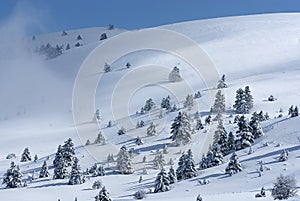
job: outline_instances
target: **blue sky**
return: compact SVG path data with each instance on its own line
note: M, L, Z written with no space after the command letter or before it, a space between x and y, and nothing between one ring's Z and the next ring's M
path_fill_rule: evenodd
M118 27L129 29L137 29L190 20L211 18L218 17L262 13L285 12L300 12L300 0L105 0L40 0L2 0L0 7L0 21L9 18L12 14L16 6L21 3L26 11L27 7L31 7L29 14L34 10L38 13L37 17L44 19L44 29L40 32L49 32L73 29L84 27L105 26L111 23Z

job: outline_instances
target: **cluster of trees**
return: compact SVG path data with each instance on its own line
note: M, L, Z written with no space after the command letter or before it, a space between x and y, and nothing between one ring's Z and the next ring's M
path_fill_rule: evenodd
M187 153L183 153L179 160L178 165L178 169L177 167L176 172L171 165L168 174L166 171L162 166L161 170L156 177L154 189L154 193L161 192L169 191L170 189L170 184L177 182L175 181L179 181L195 177L197 176L197 171L195 165L195 160L194 162L192 151L189 149Z
M43 55L45 55L46 59L52 59L59 56L64 52L62 52L63 50L63 45L59 46L60 45L56 45L55 47L51 46L49 43L45 45L41 45L39 49L38 47L36 51L40 54Z
M295 117L299 116L299 113L297 105L294 109L294 106L292 105L289 109L288 115L292 116L290 117Z
M235 109L237 113L244 114L248 114L249 112L253 107L253 96L251 94L250 87L248 86L246 86L244 91L242 88L241 88L236 91L235 104L233 106Z

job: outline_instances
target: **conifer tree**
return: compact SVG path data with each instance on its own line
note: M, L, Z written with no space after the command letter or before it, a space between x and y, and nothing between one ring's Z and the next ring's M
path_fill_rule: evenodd
M173 166L171 166L168 173L169 180L170 184L172 184L176 182L177 180L175 170L174 171Z
M106 140L103 135L101 131L100 131L98 135L97 136L97 137L94 142L96 144L102 144L103 145L107 143Z
M223 73L222 77L218 82L217 88L219 89L223 88L227 88L227 84L225 82L225 76Z
M225 111L225 98L224 94L222 94L221 90L218 90L218 91L215 96L215 100L214 104L211 109L211 112L216 113L224 113Z
M296 189L297 189L296 181L293 177L280 175L277 179L272 190L272 195L274 198L275 199L284 200L282 199L287 199L296 195L297 191Z
M169 191L170 189L169 185L170 185L169 179L167 174L164 168L162 168L160 172L158 174L155 181L154 193Z
M24 152L22 154L21 158L21 162L25 162L30 161L32 160L30 152L28 147L27 146L24 150Z
M22 173L21 173L18 165L17 165L13 162L11 162L10 167L4 175L3 180L3 184L5 184L7 188L13 188L22 187L22 177L23 177Z
M166 96L168 97L162 99L161 106L161 108L163 108L167 110L168 111L172 110L171 109L170 98L170 96Z
M74 163L73 163L68 184L70 185L74 185L81 184L85 182L85 178L82 173L81 170L80 165L78 163L79 161L76 156L74 159Z
M169 80L172 82L178 82L182 80L181 76L180 75L179 69L176 65L169 74Z
M107 73L111 71L112 71L112 70L111 66L107 63L105 61L104 68L104 72Z
M153 164L156 169L160 169L163 168L163 167L166 163L164 157L162 153L159 153L158 156L157 154L153 160Z
M260 123L259 120L257 113L255 113L257 112L253 113L250 121L249 124L250 125L252 129L252 133L254 137L254 138L258 138L264 135L264 132L263 131Z
M228 164L228 165L225 170L226 174L229 174L230 176L239 172L242 171L242 168L239 162L237 154L234 151L231 157L230 156L230 160Z
M152 136L156 135L156 127L154 123L152 121L147 129L147 136Z
M171 126L171 134L172 134L171 138L174 143L176 146L183 145L187 144L191 142L191 134L190 121L186 113L184 112L179 112L178 116L175 118Z
M228 149L228 153L232 151L235 151L236 150L235 143L235 137L232 132L229 132L228 137L227 145Z
M54 168L54 172L53 179L64 179L68 177L68 173L66 169L66 163L64 159L63 154L62 152L58 152L56 153Z
M188 154L184 154L179 158L178 167L176 170L177 180L183 180L195 177L197 176L197 172L195 166L195 162L193 158L193 155L191 149L189 149L187 153Z
M40 171L39 178L43 178L51 176L50 175L50 173L49 173L46 161L45 160L42 166Z
M116 166L119 171L123 174L132 174L133 172L133 166L130 155L126 147L124 146L123 145L120 149L120 150L117 157L117 164Z
M251 87L247 86L245 88L245 101L247 106L248 112L249 114L249 110L253 108L253 96L251 94L250 88Z
M226 155L229 151L228 142L228 138L227 133L224 127L223 122L222 120L219 120L216 132L218 136L218 139L217 144L218 144L223 155Z
M62 147L62 152L63 158L65 161L65 163L67 167L72 165L73 156L75 155L75 150L74 145L71 138L67 139Z
M241 116L238 123L239 130L237 132L237 138L235 145L237 150L238 149L243 149L247 147L250 147L253 142L254 144L254 137L252 133L252 129L250 125L249 125L245 116Z
M194 99L193 95L189 94L186 96L186 99L183 104L185 108L187 108L188 110L192 110L191 109L194 105Z
M106 189L104 185L97 196L96 194L95 201L112 201L109 195L109 193Z

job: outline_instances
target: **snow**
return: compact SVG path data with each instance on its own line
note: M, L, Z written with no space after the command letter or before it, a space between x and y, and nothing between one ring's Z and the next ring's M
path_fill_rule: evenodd
M26 48L22 47L18 53L0 61L5 68L1 67L0 82L0 131L1 135L0 170L0 179L12 161L5 159L6 155L14 153L18 156L14 161L19 164L25 178L32 174L37 175L46 157L52 179L53 173L52 162L58 146L71 136L76 147L76 155L82 170L90 167L96 162L104 163L108 154L116 155L123 144L140 152L133 158L135 174L129 175L122 175L114 173L114 164L103 164L109 174L103 177L90 177L83 185L67 185L68 180L36 179L23 188L13 189L5 189L3 184L0 190L0 197L9 200L35 201L39 200L50 201L59 199L63 200L93 200L98 191L91 188L94 181L100 179L106 187L113 200L132 200L135 192L139 190L147 190L153 188L156 175L160 171L153 168L152 162L157 150L170 143L170 125L179 112L169 113L159 120L161 99L170 94L172 104L178 105L181 110L194 114L198 109L203 123L212 104L210 97L216 93L217 89L207 89L204 82L187 62L173 54L156 50L148 50L132 52L121 57L112 64L112 71L104 75L100 81L96 92L95 107L100 109L101 119L99 126L109 143L105 145L96 145L82 146L88 138L93 143L99 132L98 124L91 117L90 121L78 126L87 133L83 136L77 134L72 115L72 92L77 72L87 56L97 47L106 41L99 41L101 33L106 32L109 38L127 31L126 30L99 28L89 28L67 31L68 35L61 37L61 32L35 36L36 40L27 39ZM248 149L236 152L244 170L232 176L225 175L225 171L230 155L224 158L225 163L219 166L199 171L198 177L175 183L168 192L147 194L146 200L195 200L199 192L204 200L256 200L255 195L264 186L268 197L263 200L273 200L269 192L279 174L295 176L299 185L300 128L299 117L289 118L287 114L289 106L300 104L300 75L299 71L300 57L299 31L300 14L275 14L232 17L186 22L158 27L181 33L196 41L214 63L220 74L226 74L226 81L228 88L224 89L228 114L224 120L226 129L234 131L237 125L230 124L233 103L236 89L249 85L254 99L254 107L251 111L267 111L272 119L262 123L265 135L255 141L252 147L253 153L248 156ZM164 156L167 163L172 157L175 169L181 152L192 149L196 164L200 162L202 153L206 153L217 123L215 123L192 135L193 143L180 147L168 146L169 153ZM62 55L53 59L45 60L34 53L23 53L48 42L52 45L70 44L71 50L64 50ZM188 93L200 90L202 97L196 100L196 105L189 111L183 108L183 102ZM29 147L32 158L36 153L40 159L36 162L19 163L24 147ZM149 114L136 114L150 97L155 101L157 107ZM179 67L183 81L175 83L168 82L168 75L174 66ZM152 120L157 125L158 135L146 138L146 130ZM284 149L289 151L289 160L279 163L277 159ZM139 183L139 178L145 166L150 174L143 176L143 181ZM136 122L142 120L146 122L145 127L135 129ZM116 133L123 125L127 131L125 135L120 136ZM78 34L84 39L79 41L83 46L74 48ZM138 146L133 142L138 135L145 144ZM262 160L264 171L259 178L257 171ZM211 182L206 185L199 185L199 179L207 179ZM271 94L275 97L274 103L266 100ZM113 127L106 127L109 120L113 121ZM143 156L147 156L147 163L141 163ZM103 71L104 64L99 67L99 73ZM129 61L131 66L128 70L125 65ZM5 58L6 54L0 53L0 58ZM288 200L299 200L298 196ZM273 119L282 113L283 117ZM165 165L167 172L170 166Z

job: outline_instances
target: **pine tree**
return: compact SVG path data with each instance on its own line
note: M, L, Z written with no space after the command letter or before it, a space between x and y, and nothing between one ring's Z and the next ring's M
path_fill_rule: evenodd
M187 108L188 110L192 110L191 109L194 105L194 99L193 95L188 94L186 97L186 99L183 104L185 108Z
M127 62L125 66L127 67L125 68L130 68L131 66L130 62Z
M112 71L112 70L111 66L107 63L105 61L104 68L104 72L106 73Z
M195 128L196 130L200 130L204 128L204 127L200 118L198 119L197 120Z
M66 169L66 162L63 156L63 153L61 152L57 152L55 157L54 172L53 179L64 179L68 177L68 173Z
M181 76L180 75L179 69L176 65L169 74L169 80L172 82L178 82L182 80Z
M178 116L174 119L174 121L171 126L171 134L172 134L171 138L174 143L176 146L183 145L187 144L191 142L190 121L187 114L184 112L179 112Z
M207 125L211 124L211 115L210 115L206 117L205 120L205 124Z
M123 174L132 174L133 172L133 166L130 155L126 147L124 146L122 146L118 154L117 159L117 164L116 166L119 171Z
M23 153L22 154L21 158L21 162L25 162L33 160L32 159L30 153L28 146L27 148L25 148Z
M195 177L197 176L197 172L195 166L195 161L194 161L191 149L189 149L187 153L188 154L184 154L179 158L178 167L176 170L177 180L183 180Z
M274 198L275 199L284 200L282 199L287 199L296 195L297 191L296 188L297 190L296 180L292 177L280 175L277 179L272 190L272 195Z
M292 114L294 110L294 106L292 104L288 111L288 115L292 115Z
M18 165L17 165L13 162L12 161L10 167L4 175L3 180L3 184L6 184L6 187L9 188L13 188L22 187L22 177L23 177L22 173L21 173Z
M40 171L39 178L43 178L51 176L50 175L50 173L49 173L46 161L45 160L42 166Z
M63 146L59 145L57 151L55 155L55 157L53 161L53 165L56 166L57 165L59 160L60 160L60 156L61 158L63 153L62 152L62 147Z
M146 100L145 106L143 107L145 111L145 112L149 112L151 110L155 107L155 104L151 98L147 99L149 100Z
M70 44L68 43L66 47L66 50L69 50L70 48Z
M168 111L172 110L171 109L170 98L170 96L166 96L168 97L162 99L161 106L161 108L163 108L167 110Z
M200 194L199 193L196 199L196 201L203 201L203 200Z
M176 182L177 180L175 170L174 171L173 166L171 166L168 173L169 180L170 184L172 184Z
M200 92L201 91L197 91L194 95L194 98L197 99L201 97L202 96Z
M258 138L264 135L261 125L259 121L259 119L257 114L256 112L252 114L251 121L249 122L249 126L250 125L252 129L252 133L254 137L254 138Z
M199 166L199 169L202 170L208 168L207 163L207 159L203 153Z
M94 142L96 144L102 144L102 145L106 144L106 140L103 135L101 131L100 131L98 135L97 136L97 137Z
M163 168L163 167L166 163L164 157L162 153L159 153L159 154L155 156L153 160L153 164L156 169L160 169Z
M152 136L156 135L156 127L154 123L152 121L147 129L147 136Z
M288 160L288 152L285 150L283 150L280 155L278 160L281 162Z
M75 150L74 145L71 138L69 138L69 139L65 141L64 145L62 147L62 154L65 161L66 167L71 166L73 161L72 162L73 157L75 154Z
M217 130L214 132L217 133L218 137L218 139L217 144L218 144L223 155L226 155L229 151L228 142L228 138L227 133L224 127L223 122L222 120L219 120Z
M162 168L160 172L158 174L155 181L154 193L169 191L170 189L169 184L170 184L168 176L164 168Z
M74 163L73 163L68 184L70 185L74 185L81 184L85 182L85 178L82 173L81 170L79 163L78 165L79 160L75 157L74 159Z
M244 114L245 114L249 112L248 108L246 104L245 98L245 94L244 90L240 88L236 91L235 104L233 106L237 112L237 113Z
M245 88L245 100L248 111L249 114L249 110L253 108L253 96L251 94L250 88L251 87L247 86Z
M227 144L228 148L228 153L232 151L235 151L236 150L235 143L235 137L231 131L230 133L229 131Z
M214 104L211 109L211 112L216 113L224 113L225 111L225 98L224 94L222 94L221 90L218 90L218 91L215 96L215 100Z
M228 164L228 165L225 170L226 174L229 174L230 176L243 170L242 169L242 168L238 160L238 157L236 153L234 151L231 157L230 156L230 160Z
M212 154L212 158L210 159L212 167L213 166L217 166L223 164L224 160L223 162L223 155L218 144L217 144L213 147Z
M299 114L298 107L296 106L291 115L291 117L295 117L299 116Z
M118 135L124 135L126 132L125 128L122 126L118 131Z
M227 88L227 84L225 82L225 76L223 73L222 77L218 82L217 88L219 89L223 88Z
M100 37L100 40L104 40L108 38L106 33L102 33Z
M253 142L254 144L254 137L252 133L252 129L250 125L248 123L245 117L246 116L241 116L238 123L239 130L237 132L237 139L235 144L237 150L242 149L243 149L247 147L250 147Z
M95 197L95 201L112 201L110 197L109 198L109 194L105 187L106 186L103 186L98 195Z
M77 38L77 40L82 40L82 39L81 35L78 35Z

